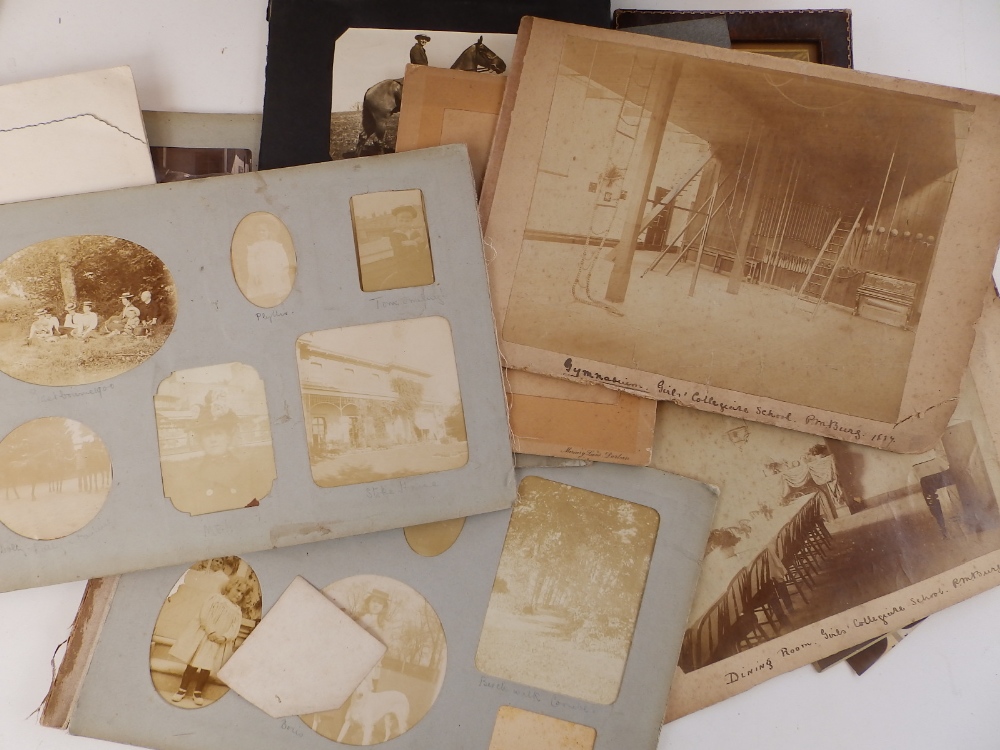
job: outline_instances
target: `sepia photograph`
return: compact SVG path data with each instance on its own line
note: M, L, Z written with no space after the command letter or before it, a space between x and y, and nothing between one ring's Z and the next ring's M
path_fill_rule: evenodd
M227 363L175 372L161 382L154 399L160 462L164 494L178 510L194 515L255 506L270 492L276 472L264 382L253 367L240 363Z
M338 581L324 588L323 593L388 648L385 654L342 707L333 711L304 715L300 718L315 732L338 743L360 746L381 744L401 735L417 724L434 704L444 680L447 663L447 646L441 622L431 606L421 594L405 584L388 577L373 575L360 575Z
M659 514L651 508L530 475L522 480L506 536L476 656L476 667L486 674L600 704L610 704L617 700L659 525Z
M111 488L112 468L110 457L104 443L96 433L78 421L57 417L44 417L21 424L0 441L0 484L2 488L0 499L0 522L18 535L37 540L49 540L61 538L80 530L93 520L102 508Z
M334 55L331 126L330 131L330 155L333 160L394 152L403 88L403 79L407 63L500 75L504 73L513 51L515 34L476 34L461 32L351 28L337 39Z
M180 181L202 177L244 173L253 171L253 159L251 150L244 148L205 148L150 146L157 183Z
M237 557L220 557L198 562L184 573L167 596L157 616L150 645L149 667L153 686L163 699L180 708L196 709L213 703L227 693L229 688L217 678L218 671L262 619L261 587L256 575L246 562Z
M898 420L924 309L929 284L976 107L837 79L839 72L798 73L718 59L724 50L696 57L635 45L561 31L540 22L537 44L560 44L559 64L537 75L537 87L551 93L538 117L547 119L536 162L526 178L510 177L531 194L523 222L501 334L505 342L630 369L638 379L647 374L883 422ZM930 330L943 331L944 322L935 320Z
M404 536L409 547L416 553L425 557L434 557L442 554L452 547L463 530L466 518L452 519L405 527Z
M498 712L488 750L593 750L596 739L596 732L594 728L510 706L502 706Z
M127 240L108 236L81 235L47 240L23 249L0 262L0 370L18 380L37 385L65 386L86 384L108 379L134 368L156 353L170 334L177 311L176 293L169 270L151 251Z
M434 271L421 190L415 189L362 194L351 197L351 208L361 289L368 292L428 285L434 283Z
M444 317L424 317L314 332L302 335L295 344L312 476L319 487L334 487L437 472L463 467L468 461L468 445L450 326Z
M721 495L681 653L680 666L685 674L742 654L756 663L753 648L798 630L802 642L823 640L812 625L836 615L860 614L860 607L1000 549L1000 511L995 490L1000 474L980 405L968 378L957 410L936 448L926 453L902 455L665 404L661 414L653 465L719 486ZM908 595L883 600L882 609L913 603ZM830 654L852 644L828 639ZM944 591L934 596L945 607Z
M268 212L253 212L245 216L236 227L231 244L231 264L235 280L242 294L250 303L263 308L270 308L282 304L291 292L295 281L297 266L295 248L289 231L280 218Z

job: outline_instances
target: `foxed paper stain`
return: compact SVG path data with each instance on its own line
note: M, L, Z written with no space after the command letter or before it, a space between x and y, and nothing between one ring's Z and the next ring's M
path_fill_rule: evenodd
M486 674L600 704L613 704L619 691L659 525L659 514L651 508L530 475L522 480L505 541L475 660L477 668Z
M19 380L38 385L63 386L87 384L111 378L137 366L157 352L171 333L177 313L177 296L171 274L161 260L144 247L124 239L100 235L81 235L49 239L22 249L0 262L0 370Z
M152 685L164 700L179 708L196 709L213 703L228 692L228 688L218 677L219 670L260 622L262 611L262 598L260 584L255 573L246 562L237 557L220 557L198 562L184 573L166 597L153 627L149 664Z
M38 540L50 540L65 537L81 529L93 520L102 508L112 487L112 465L105 443L89 427L75 420L57 417L44 417L27 422L16 428L0 441L0 522L21 536Z
M250 635L239 651L221 670L220 679L245 699L272 717L279 718L340 708L384 654L385 646L304 579L296 577Z
M276 307L286 300L292 290L296 276L297 258L290 232L280 218L268 212L253 212L241 219L234 232L231 245L231 261L234 277L241 292L247 300L258 307L269 308Z
M175 372L161 382L154 399L163 491L177 509L193 515L197 515L258 505L270 492L276 472L264 383L254 368L243 363L227 363Z
M324 588L323 592L370 634L386 646L385 655L357 686L347 703L338 710L301 716L303 722L320 735L340 743L365 746L383 743L405 733L420 721L432 707L444 682L447 664L447 647L444 630L434 609L420 593L398 580L378 575L360 575L338 581Z

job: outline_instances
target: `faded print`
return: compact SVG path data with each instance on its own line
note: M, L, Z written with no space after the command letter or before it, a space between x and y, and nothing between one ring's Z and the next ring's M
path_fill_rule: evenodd
M468 459L467 438L449 322L440 316L354 326L305 334L297 340L298 365L313 480L323 488L443 471L464 466Z
M536 477L527 477L521 482L505 541L476 657L476 667L487 674L601 704L611 704L616 700L627 660L659 522L659 514L651 508Z
M108 236L83 235L50 239L20 250L0 263L0 370L17 379L39 385L80 385L110 378L136 367L160 349L171 331L177 310L176 293L169 270L151 251L126 240Z
M361 683L342 707L336 710L301 716L302 720L316 733L340 743L365 746L385 742L406 732L421 720L435 702L444 680L447 663L447 646L443 628L431 605L414 589L392 578L373 575L360 575L338 581L324 588L323 592L359 624L386 646L386 653Z
M882 421L896 421L927 285L971 120L971 108L900 93L570 36L566 37L502 335L506 341L716 387Z

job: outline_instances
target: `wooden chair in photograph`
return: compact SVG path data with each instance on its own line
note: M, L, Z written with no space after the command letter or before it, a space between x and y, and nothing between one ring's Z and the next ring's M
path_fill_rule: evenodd
M806 586L811 591L814 587L814 582L810 571L806 565L797 558L798 542L795 535L796 529L794 523L790 522L783 527L776 538L776 554L786 572L782 582L789 594L793 590L807 605L809 600L806 594Z
M748 582L742 618L743 624L740 649L752 647L779 635L783 628L790 625L783 603L791 607L791 597L783 581L774 578L771 569L771 552L765 548L746 569ZM770 637L763 627L768 626L771 632Z

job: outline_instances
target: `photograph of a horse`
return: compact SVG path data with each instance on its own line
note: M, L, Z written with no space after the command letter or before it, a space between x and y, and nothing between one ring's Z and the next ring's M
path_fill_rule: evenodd
M334 60L334 88L331 127L330 155L333 160L394 152L397 124L403 93L403 72L407 62L461 70L503 75L507 70L503 56L510 57L514 35L490 35L486 42L482 34L470 44L470 34L454 32L419 32L375 29L351 29L338 40ZM383 76L382 80L371 83L377 76Z

